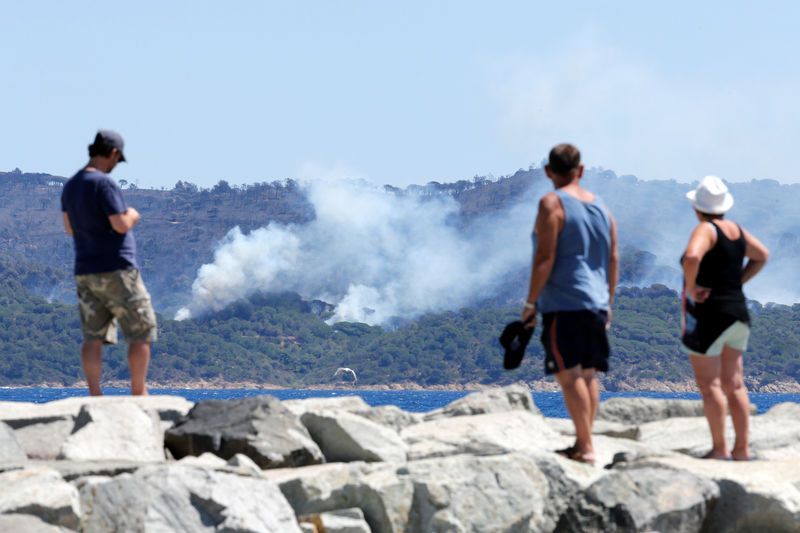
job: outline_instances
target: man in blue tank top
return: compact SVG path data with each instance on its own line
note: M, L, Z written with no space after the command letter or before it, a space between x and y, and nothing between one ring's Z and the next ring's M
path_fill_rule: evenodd
M157 339L156 320L150 297L139 274L136 259L136 247L132 229L139 221L139 213L125 202L120 187L107 175L120 162L125 162L121 135L109 130L100 130L89 149L90 162L66 183L62 191L61 202L64 225L67 233L73 236L75 251L75 274L80 316L84 340L81 352L81 359L90 395L101 395L100 381L103 344L117 343L117 323L120 327L129 345L128 358L131 380L131 393L135 395L147 394L145 382L150 356L150 343Z
M599 399L596 371L608 371L609 346L606 333L611 317L611 306L618 277L618 254L615 222L602 200L578 184L584 172L578 149L570 144L559 144L551 150L545 172L557 189L540 199L533 237L535 249L528 298L522 314L522 322L531 328L535 326L537 311L542 313L543 330L541 339L545 350L545 373L554 374L562 389L565 404L576 429L575 445L556 452L574 460L593 464L596 457L591 434Z

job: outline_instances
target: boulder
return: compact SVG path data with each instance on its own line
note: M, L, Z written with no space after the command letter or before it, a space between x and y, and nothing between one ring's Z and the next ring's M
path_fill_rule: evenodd
M227 466L227 461L209 452L206 452L198 456L186 456L177 461L177 463L186 466L206 467L212 469L219 468Z
M350 396L319 397L291 400L285 400L281 403L292 412L299 416L309 411L346 411L351 412L368 410L371 406L359 396L355 395Z
M264 475L277 483L284 495L298 515L311 515L345 508L358 507L363 511L365 518L373 533L406 533L414 490L411 481L402 468L398 471L396 466L384 463L372 463L354 462L350 463L333 463L293 469L281 469L265 471Z
M112 478L86 478L78 483L85 513L82 525L83 533L104 533L114 531L152 531L231 532L300 533L294 512L273 482L262 478L254 478L214 471L204 468L175 465L159 465L141 468L133 474L125 474Z
M422 422L423 418L422 414L405 411L394 405L383 405L370 408L366 410L357 410L353 412L378 424L391 429L398 433L409 426Z
M80 520L81 510L78 492L75 487L68 483L54 470L45 466L36 466L23 469L5 472L0 475L0 514L18 514L33 515L47 523L72 529L77 529Z
M750 446L753 457L760 459L800 459L800 404L787 402L773 406L764 414L750 418Z
M40 404L25 402L0 402L0 420L6 421L15 430L30 424L38 424L67 419L75 419L84 405L120 403L135 404L145 410L157 413L159 419L166 423L173 423L188 412L193 403L180 396L156 395L138 396L119 395L94 397L86 396L71 397Z
M638 439L640 435L640 430L638 426L634 426L602 420L595 420L592 431L592 435L604 435L609 437L622 438L634 440ZM570 418L547 418L549 425L554 429L563 435L575 436L575 427Z
M711 447L711 436L706 417L692 417L690 418L671 418L639 425L639 441L656 448L678 451L693 456L703 456ZM800 459L800 450L797 445L800 441L800 425L797 419L779 410L762 415L750 417L750 446L753 457L759 459L772 458L776 459L795 458ZM732 448L735 436L730 417L726 417L726 439Z
M48 421L24 425L15 430L16 437L28 457L35 459L51 460L57 458L63 444L71 434L75 426L75 419L71 416Z
M774 405L761 416L786 418L794 420L796 422L800 422L800 404L792 402L785 402Z
M84 461L58 460L56 461L30 461L31 465L40 466L46 466L55 470L60 474L63 479L70 482L82 477L89 476L115 476L124 473L130 473L151 462L144 463L137 461L122 460Z
M396 432L384 426L379 425L361 416L346 412L322 411L317 412L309 411L302 415L301 420L314 441L318 444L328 462L373 461L406 462L406 445Z
M706 417L676 417L645 423L639 426L640 433L639 442L646 444L656 449L670 450L694 456L700 457L711 449L711 436ZM726 438L733 445L733 429L729 416L726 421Z
M424 420L428 421L451 417L505 412L515 410L529 411L536 414L540 413L533 400L529 390L525 387L520 385L513 385L505 387L476 392L470 394L439 409L433 410L423 416Z
M558 475L560 469L552 458L548 458L552 470L547 475L531 455L519 452L486 457L477 457L464 455L410 462L407 466L408 473L414 485L414 500L409 519L408 531L458 531L487 532L522 531L552 531L560 514L577 491L577 485L568 481L566 476Z
M76 416L80 409L80 405L66 408L61 405L52 405L64 401L59 399L59 401L40 404L30 402L0 401L0 420L6 423L14 429L30 424L51 422L55 420L68 418L72 420Z
M77 417L73 431L61 446L58 458L72 460L105 460L124 459L138 461L164 461L163 433L156 413L146 411L133 402L93 402L82 407Z
M615 397L599 403L596 418L628 425L635 425L675 417L704 417L702 400L661 399L641 397ZM751 405L751 414L756 415L756 407Z
M370 528L364 517L364 515L360 508L354 508L344 509L326 512L315 515L300 516L301 524L304 522L312 524L315 532L334 533L372 533Z
M700 477L715 481L720 491L719 501L710 512L704 524L704 531L725 532L768 531L772 533L800 532L800 463L796 459L768 461L761 460L740 462L736 461L722 461L698 459L682 455L675 455L670 457L650 458L646 463L662 465L689 471Z
M84 406L102 406L112 404L132 404L138 406L150 415L155 415L161 422L161 431L170 426L190 409L193 404L180 396L154 395L150 396L110 396L90 397L86 396L72 397L41 404L22 402L0 402L0 419L4 420L15 429L18 440L29 457L36 459L55 459L59 454L62 446L74 429L76 419Z
M519 450L534 449L554 449L572 444L573 439L563 436L552 429L544 417L526 410L517 410L505 412L445 418L425 422L405 428L400 435L408 446L408 459L414 460L460 454L486 455L501 454Z
M25 461L27 457L26 453L18 440L13 429L3 422L0 422L0 462L13 461Z
M244 454L236 454L226 462L228 466L237 469L247 472L254 476L262 476L262 471L254 461Z
M177 425L167 431L165 437L166 445L175 458L211 452L227 460L239 452L248 455L261 469L316 464L324 461L324 456L297 416L282 405L280 401L268 394L235 400L198 402Z
M19 514L2 514L0 517L0 531L12 533L68 533L74 530L72 530L62 527L49 524L33 515Z
M559 533L601 531L659 531L681 533L697 532L701 530L707 515L720 496L720 490L714 482L684 470L655 466L639 466L621 471L614 471L599 479L580 494L561 517L555 530Z

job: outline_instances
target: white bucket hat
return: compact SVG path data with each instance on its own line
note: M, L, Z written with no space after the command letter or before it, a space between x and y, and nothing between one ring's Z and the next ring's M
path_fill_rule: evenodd
M686 195L696 210L708 214L722 214L729 210L734 204L734 200L727 187L719 177L713 176L705 176L695 190L689 191Z

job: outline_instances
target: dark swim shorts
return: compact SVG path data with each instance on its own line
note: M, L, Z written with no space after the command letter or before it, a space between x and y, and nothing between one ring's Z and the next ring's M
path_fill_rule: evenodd
M585 369L592 368L607 373L610 350L605 327L608 314L604 311L581 310L579 311L562 311L543 314L543 329L541 339L545 352L545 374L553 374L579 365Z

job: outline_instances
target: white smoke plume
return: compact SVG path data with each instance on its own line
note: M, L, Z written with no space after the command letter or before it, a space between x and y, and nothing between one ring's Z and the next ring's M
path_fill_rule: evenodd
M529 197L504 213L476 220L467 228L457 228L459 204L446 195L394 194L366 183L340 182L312 182L306 186L309 200L314 206L316 218L307 224L284 226L274 223L245 235L236 227L218 244L213 263L202 266L193 284L191 302L177 313L176 319L185 319L221 309L230 303L258 291L295 291L305 298L324 300L337 306L331 322L350 321L383 324L393 318L413 318L429 311L456 310L477 298L492 296L504 276L530 262L532 251L530 237L537 204ZM527 288L520 287L521 296Z

